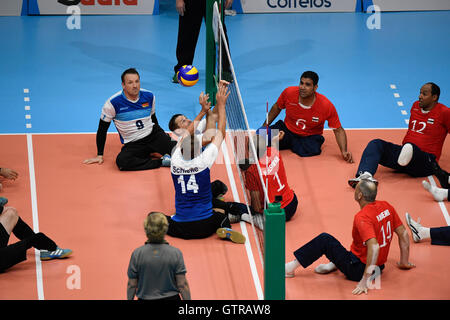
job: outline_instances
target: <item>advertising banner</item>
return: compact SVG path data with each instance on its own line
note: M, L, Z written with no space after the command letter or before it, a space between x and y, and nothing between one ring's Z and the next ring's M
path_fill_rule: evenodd
M0 0L0 16L20 16L22 13L22 6L24 3L26 8L27 2L28 1L18 0Z
M131 14L159 14L159 4L158 0L58 0L29 0L28 14L37 15L65 15L68 7L73 5L78 6L81 15L112 14L124 15Z
M271 13L300 12L355 12L356 8L360 6L361 0L235 0L233 6L237 13Z
M450 0L368 0L370 1L364 0L364 8L366 8L373 4L373 5L377 5L380 9L380 11L422 11L445 10L450 10Z

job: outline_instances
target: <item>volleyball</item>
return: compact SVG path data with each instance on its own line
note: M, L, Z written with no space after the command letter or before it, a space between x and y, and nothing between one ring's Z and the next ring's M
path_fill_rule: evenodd
M189 87L193 86L198 82L199 76L198 70L193 66L191 65L185 65L181 67L177 73L177 78L179 83L184 86Z

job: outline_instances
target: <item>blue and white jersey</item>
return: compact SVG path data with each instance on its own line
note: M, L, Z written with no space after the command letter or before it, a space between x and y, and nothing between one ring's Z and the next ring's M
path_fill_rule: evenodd
M149 135L152 131L154 124L151 117L155 112L155 97L153 93L144 89L140 90L139 98L135 101L128 100L123 91L119 91L108 99L105 103L102 109L101 120L108 122L113 121L120 136L122 143L126 143L144 138Z
M208 218L212 215L212 199L210 173L210 168L214 163L218 155L218 148L213 144L209 144L200 155L192 160L187 161L183 159L180 146L176 148L171 157L171 173L175 190L175 202L176 214L171 218L175 221L180 222L185 222L201 220Z

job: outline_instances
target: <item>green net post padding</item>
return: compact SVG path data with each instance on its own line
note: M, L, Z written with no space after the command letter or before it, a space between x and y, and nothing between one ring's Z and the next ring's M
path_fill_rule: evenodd
M267 209L264 210L265 223L264 224L264 296L265 300L285 300L285 213L283 208L282 210L280 203L269 203Z

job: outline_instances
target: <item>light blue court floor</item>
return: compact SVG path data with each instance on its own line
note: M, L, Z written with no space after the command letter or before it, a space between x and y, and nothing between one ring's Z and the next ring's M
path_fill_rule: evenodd
M381 13L381 29L370 30L365 26L369 15L362 13L280 14L247 14L226 17L232 57L250 125L254 129L262 124L267 101L270 107L285 87L298 84L300 74L306 70L314 70L320 75L319 92L325 94L336 106L344 128L406 128L405 120L422 84L431 80L441 86L441 103L450 104L450 67L448 57L450 46L450 11L433 12ZM0 17L0 36L2 43L0 54L1 120L0 133L95 132L102 107L106 99L121 89L120 75L127 67L135 67L141 73L141 86L152 91L156 94L156 113L162 127L167 130L170 117L175 113L183 113L193 118L199 110L198 96L205 87L205 29L203 25L198 44L194 64L200 71L200 81L193 87L187 88L171 83L175 58L178 18L173 1L161 1L161 14L153 16L81 16L81 30L68 30L65 16Z

